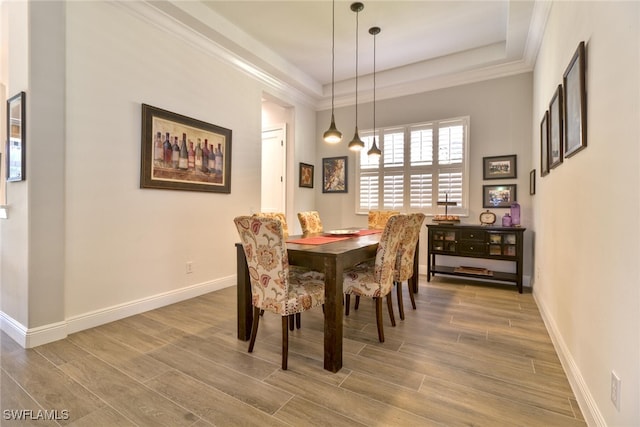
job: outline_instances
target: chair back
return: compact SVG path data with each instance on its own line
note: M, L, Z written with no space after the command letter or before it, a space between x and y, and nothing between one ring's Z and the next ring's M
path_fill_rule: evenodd
M316 211L308 211L306 212L300 212L297 214L302 230L304 234L317 233L323 232L323 226L320 217L319 213Z
M407 215L394 215L389 218L380 238L376 254L374 276L376 282L380 285L381 291L380 295L385 295L389 293L393 285L394 273L399 245L407 219Z
M371 229L383 230L388 220L391 216L400 214L400 211L388 211L372 210L368 212L368 228Z
M288 290L289 267L281 220L256 216L240 216L233 219L243 246L248 266L252 295L252 304L256 307L280 314L285 313Z
M421 228L425 218L424 213L414 213L407 215L406 225L399 245L396 263L394 281L399 282L407 280L413 276L413 270L415 251L420 235Z
M282 224L284 236L285 239L287 239L289 235L287 223L285 214L281 212L260 212L253 215L260 217L270 218L279 220Z

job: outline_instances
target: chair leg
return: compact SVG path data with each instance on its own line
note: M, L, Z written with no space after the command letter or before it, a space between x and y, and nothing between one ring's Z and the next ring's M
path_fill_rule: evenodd
M252 328L250 338L250 342L248 351L250 354L253 350L257 334L259 322L260 314L260 309L256 307L254 307L254 312L253 317Z
M359 307L360 297L361 296L357 295L356 296L354 307L355 310L358 310Z
M282 316L282 370L287 370L288 354L288 329L289 319L292 319L292 315L287 316Z
M408 283L408 287L410 298L411 299L412 307L415 311L416 308L416 305L414 293L414 287L412 283L412 280L410 280L406 283Z
M403 320L405 319L403 302L402 291L402 283L400 282L394 282L394 283L396 287L397 295L399 310L400 319Z
M387 301L387 303L390 319L393 327L397 326L396 325L395 319L393 311L392 298L391 292L389 292L386 297Z
M296 319L296 328L299 329L300 329L301 325L301 313L296 313L295 317Z
M288 325L290 330L293 331L294 329L294 316L287 316L288 318Z
M350 294L345 294L345 316L349 316L350 302Z
M374 297L375 304L376 308L376 320L378 331L379 340L380 342L384 342L383 322L382 319L382 297Z
M264 312L265 311L261 309L260 312L260 316L263 316Z

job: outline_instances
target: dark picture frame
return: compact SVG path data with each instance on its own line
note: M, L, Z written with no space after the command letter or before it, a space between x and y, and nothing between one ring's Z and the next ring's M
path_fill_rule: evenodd
M483 180L500 179L512 179L517 178L517 155L508 155L487 157L483 157Z
M517 200L517 184L508 184L506 185L483 185L483 208L509 208L513 202Z
M564 158L572 156L587 146L587 139L586 94L585 71L585 44L583 40L578 46L568 66L563 75L564 101L564 115L563 119L564 127Z
M299 187L308 188L314 188L314 165L303 163L301 162L299 165Z
M348 193L348 156L339 156L341 157L322 158L322 193Z
M529 194L531 195L535 195L536 191L536 170L534 169L530 171L529 178Z
M6 105L7 109L6 113L7 135L6 157L7 173L6 177L8 182L22 181L26 179L26 96L25 92L21 92L8 99Z
M563 106L562 85L558 85L549 105L549 168L550 170L560 165L563 160L563 128L562 124Z
M545 111L545 112L540 124L540 173L541 177L548 175L550 170L549 167L549 110Z
M142 104L141 168L140 187L147 188L226 193L231 193L231 176L232 130L145 104ZM173 156L178 146L178 160ZM171 155L167 151L167 144L171 145ZM187 158L183 158L185 149Z

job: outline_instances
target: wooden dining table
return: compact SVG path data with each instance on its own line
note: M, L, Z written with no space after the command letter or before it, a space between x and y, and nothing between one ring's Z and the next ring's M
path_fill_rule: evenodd
M325 281L324 328L324 368L332 372L338 372L342 367L343 315L343 271L361 262L375 257L380 237L380 232L372 232L363 231L363 235L354 234L342 237L317 234L302 236L290 236L287 240L288 262L292 265L304 266L324 273ZM237 274L238 284L237 289L238 339L246 341L250 339L250 335L253 316L250 282L244 251L241 243L236 243L237 257ZM307 239L315 244L304 244ZM318 244L319 240L328 242Z

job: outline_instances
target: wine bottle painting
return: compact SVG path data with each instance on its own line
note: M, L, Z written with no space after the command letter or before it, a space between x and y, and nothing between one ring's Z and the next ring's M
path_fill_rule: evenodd
M230 180L231 130L203 122L143 104L142 166L141 175L141 188L159 188L230 193Z

